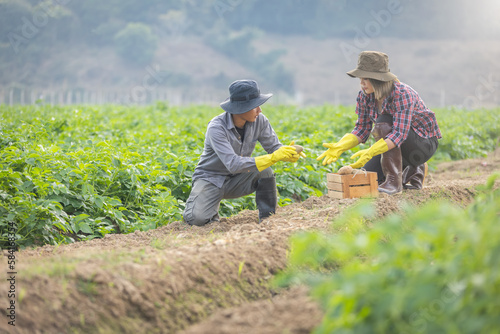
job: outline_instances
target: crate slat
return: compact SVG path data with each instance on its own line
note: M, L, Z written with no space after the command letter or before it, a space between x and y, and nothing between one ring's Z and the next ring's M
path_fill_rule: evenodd
M368 186L350 187L349 198L357 198L365 196L369 196L371 194L370 191L371 188L370 185L366 185Z
M340 183L327 182L327 189L330 190L338 191L342 192L343 190L343 185L344 184Z
M370 184L371 180L370 176L372 172L367 172L367 176L363 173L355 174L357 175L352 174L340 175L331 173L327 175L327 181L334 183L347 183L350 185L357 185Z
M339 191L330 191L329 189L328 194L328 196L332 198L338 199L342 199L345 198L344 195L344 193Z

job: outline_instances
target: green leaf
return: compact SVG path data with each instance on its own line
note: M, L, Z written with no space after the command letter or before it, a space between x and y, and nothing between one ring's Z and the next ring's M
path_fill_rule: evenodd
M119 199L111 198L113 199L109 199L107 202L109 205L114 206L120 205L122 204L120 200Z
M93 232L90 226L86 223L82 223L78 225L79 229L79 231L81 231L85 233L92 234Z
M81 214L73 218L73 222L76 223L77 223L89 217L91 217L87 214Z
M103 208L103 204L104 202L102 197L101 196L97 196L96 198L95 196L95 204L101 209Z
M120 160L116 158L113 157L112 160L113 165L118 168L121 167L122 164Z

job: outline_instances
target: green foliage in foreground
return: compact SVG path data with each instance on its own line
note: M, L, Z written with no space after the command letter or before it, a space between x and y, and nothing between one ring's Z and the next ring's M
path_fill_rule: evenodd
M326 235L315 231L293 236L289 268L277 281L283 285L301 281L311 286L313 296L319 300L325 311L325 317L314 333L496 333L500 327L500 198L500 189L493 190L494 181L500 174L491 176L483 191L468 208L464 209L448 203L431 203L421 208L407 210L404 215L398 214L377 222L370 228L366 223L374 213L373 205L365 203L355 208L334 223L337 233Z
M204 135L208 121L222 112L221 108L204 106L172 107L162 103L146 107L102 106L62 107L45 105L0 107L0 246L8 240L8 224L13 222L17 225L16 242L21 247L48 243L55 244L101 237L108 233L126 233L136 230L147 230L179 219L191 188L191 176L203 149ZM354 107L326 106L304 108L266 105L264 111L284 145L293 140L305 147L308 157L295 164L279 163L274 165L280 197L280 205L285 205L295 200L303 200L313 195L319 196L326 192L325 174L349 162L350 155L366 144L345 153L334 166L323 166L315 158L324 151L321 143L336 141L353 128L356 118ZM441 109L436 112L444 138L436 155L438 159L464 158L484 155L495 148L500 132L500 109L467 111ZM222 202L220 212L222 216L233 215L243 209L255 209L254 195ZM262 148L258 146L254 155L264 154Z

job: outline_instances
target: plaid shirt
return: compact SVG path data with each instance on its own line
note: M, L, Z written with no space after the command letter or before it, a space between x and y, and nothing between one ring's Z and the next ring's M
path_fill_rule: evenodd
M438 139L442 138L434 112L427 108L417 92L409 86L403 83L395 81L393 90L390 94L383 102L381 108L381 113L389 114L393 116L393 131L386 137L392 140L398 148L406 140L411 127L420 137L427 138L437 137ZM357 98L356 113L358 117L355 127L351 133L361 138L363 143L367 140L372 129L372 125L376 120L378 116L374 94L367 95L360 91Z

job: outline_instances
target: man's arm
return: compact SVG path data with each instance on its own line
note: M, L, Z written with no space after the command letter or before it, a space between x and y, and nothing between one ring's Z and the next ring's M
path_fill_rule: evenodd
M224 131L216 126L213 126L208 128L206 136L207 136L207 140L210 146L222 163L231 174L235 174L244 172L248 172L257 170L255 163L255 159L251 157L243 157L237 154L236 153L230 143Z
M277 136L268 119L262 113L259 117L259 122L262 122L259 125L261 128L258 138L257 138L266 152L268 153L272 153L284 145L279 141L278 136Z

